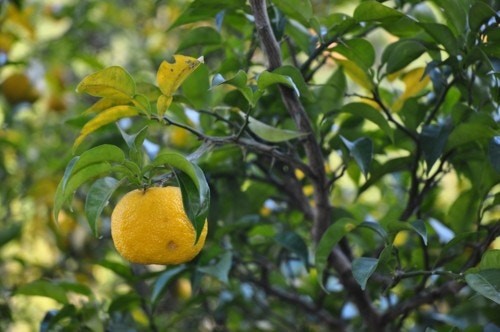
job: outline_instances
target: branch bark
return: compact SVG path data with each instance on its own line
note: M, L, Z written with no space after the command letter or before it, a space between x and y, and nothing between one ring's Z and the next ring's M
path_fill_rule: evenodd
M324 160L320 146L314 136L314 132L308 116L298 97L292 89L280 85L279 89L283 103L300 131L308 134L302 141L310 169L313 173L311 179L314 189L314 201L312 235L314 242L318 243L332 220L332 208L329 201L329 185L324 168ZM345 290L356 305L367 326L372 328L380 326L380 316L372 305L367 293L363 291L353 277L352 272L351 262L339 248L335 248L330 255L330 261L333 267L338 273ZM280 67L282 63L280 47L272 31L267 11L266 0L249 0L254 16L254 21L261 43L261 47L268 62L268 67L270 71Z

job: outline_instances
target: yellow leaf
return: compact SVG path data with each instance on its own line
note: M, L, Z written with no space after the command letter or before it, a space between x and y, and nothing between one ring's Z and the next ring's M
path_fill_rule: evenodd
M347 60L336 58L335 61L344 68L345 73L350 77L352 81L353 81L360 86L368 90L373 90L373 83L371 79L364 70L354 63L354 62Z
M101 112L95 117L84 125L81 131L79 137L75 141L73 146L73 150L75 150L87 136L91 133L95 131L103 126L116 121L122 118L134 116L140 114L136 107L124 105L118 105Z
M115 106L124 105L130 104L130 99L122 99L106 98L102 98L99 100L94 104L86 110L85 110L83 114L87 115L100 112L108 109Z
M172 101L173 97L172 96L168 96L162 95L157 99L157 110L159 115L162 117L170 105Z
M86 93L93 96L116 99L129 99L134 97L136 88L135 82L131 76L126 70L119 66L112 66L86 76L77 86L76 91L80 93Z
M186 78L203 62L203 58L196 59L194 58L182 55L174 55L174 62L170 63L166 61L162 62L157 73L157 83L162 93L166 96L172 96Z
M392 111L396 112L400 111L404 104L406 100L415 96L420 92L427 86L430 81L429 75L425 75L425 68L421 67L420 68L416 68L410 71L403 76L402 80L406 87L404 92L394 103L392 107Z

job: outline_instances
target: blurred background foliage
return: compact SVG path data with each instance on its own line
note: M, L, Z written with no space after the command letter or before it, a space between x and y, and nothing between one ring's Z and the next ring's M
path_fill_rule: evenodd
M0 221L0 331L58 330L71 331L197 330L204 331L328 331L339 316L355 330L361 328L363 321L332 271L328 270L323 282L332 295L322 291L312 257L311 225L299 205L312 200L312 186L306 175L286 164L229 143L209 152L199 160L212 188L209 240L202 254L193 262L179 267L131 266L116 254L109 238L109 213L119 195L114 195L101 220L99 239L94 238L84 216L85 189L76 193L71 209L63 210L56 224L51 217L55 189L71 156L71 145L85 120L81 114L96 100L75 93L76 84L86 75L112 65L124 66L136 80L154 83L158 64L175 53L205 57L205 63L182 85L182 96L171 106L171 119L211 136L230 136L243 120L228 108L250 109L242 87L210 86L215 73L231 79L242 69L251 81L267 66L256 35L249 5L244 1L76 1L5 0L0 2ZM380 228L371 224L348 235L354 257L381 257L377 273L366 286L376 308L382 311L447 278L460 276L469 261L477 264L486 249L499 249L500 192L499 79L499 19L495 1L382 1L404 16L382 12L356 13L367 18L362 24L352 18L362 1L278 1L269 8L270 21L281 46L286 67L280 72L293 78L325 154L325 171L334 184L331 195L335 219L345 217L384 225ZM468 287L416 307L393 323L404 329L448 331L453 328L475 331L484 325L499 329L498 304L473 293ZM131 133L150 126L145 148L151 154L168 147L189 154L201 144L197 137L176 125L166 126L143 119L120 122ZM284 129L296 129L279 99L276 87L270 87L252 111L252 116L267 124ZM106 126L79 148L80 152L103 142L125 146L116 127ZM351 159L348 143L367 138L370 147ZM288 180L299 184L303 191L295 196L285 194ZM304 156L292 141L279 144L283 151ZM399 218L418 223L412 228L394 226ZM385 115L381 121L366 115L372 110ZM419 148L416 152L412 135L419 135ZM470 7L478 2L482 4L471 15ZM316 19L308 18L307 3Z

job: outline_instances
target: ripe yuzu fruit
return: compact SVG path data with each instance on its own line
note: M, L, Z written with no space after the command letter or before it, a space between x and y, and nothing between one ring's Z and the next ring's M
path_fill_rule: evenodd
M197 242L195 245L195 230L184 210L181 191L176 187L152 187L144 190L140 189L129 192L118 202L112 213L111 220L111 232L114 244L119 253L130 262L144 264L180 264L192 260L200 251L204 245L207 232L207 221Z

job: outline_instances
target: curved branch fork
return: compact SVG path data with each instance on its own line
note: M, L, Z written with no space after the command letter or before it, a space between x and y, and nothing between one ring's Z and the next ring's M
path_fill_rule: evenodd
M302 142L310 168L314 173L311 179L314 189L314 198L312 235L314 242L318 243L331 221L332 213L332 208L329 201L329 187L324 167L324 159L320 147L313 134L313 129L309 118L297 95L288 87L280 86L279 90L284 104L299 130L309 134ZM380 326L380 316L373 307L367 293L363 291L353 277L351 263L347 257L340 249L336 248L332 252L330 262L339 275L341 281L352 300L356 305L367 326ZM268 70L274 70L282 65L281 52L277 41L272 31L267 11L267 5L265 0L249 0L253 12L255 24L261 43L261 47L268 62Z

